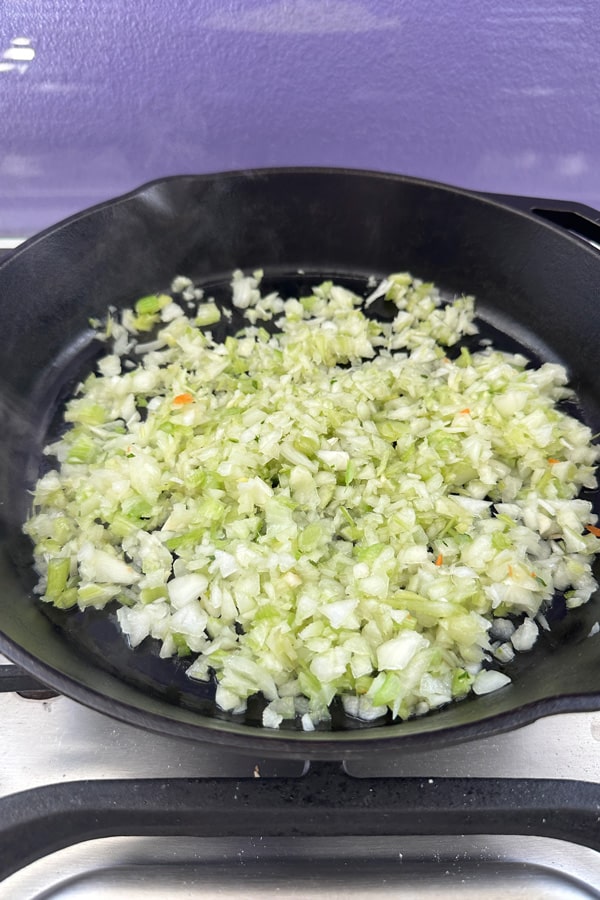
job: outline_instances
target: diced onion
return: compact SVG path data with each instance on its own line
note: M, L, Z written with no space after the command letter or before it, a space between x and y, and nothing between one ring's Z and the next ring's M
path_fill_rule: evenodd
M514 648L519 651L526 651L530 649L536 641L538 636L539 631L535 622L531 618L526 618L522 624L515 630L510 639Z
M510 677L504 673L494 670L482 670L476 676L473 683L473 692L477 695L482 695L494 692L505 686L511 682Z

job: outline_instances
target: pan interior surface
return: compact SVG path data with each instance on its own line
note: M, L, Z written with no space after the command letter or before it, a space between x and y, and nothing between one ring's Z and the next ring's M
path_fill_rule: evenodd
M224 306L229 302L231 272L236 268L265 268L264 289L295 297L329 277L360 293L366 293L368 279L403 269L437 284L448 297L464 292L476 294L480 332L469 340L472 350L489 338L497 349L522 352L535 364L548 360L566 364L579 401L575 411L595 433L600 432L600 397L593 347L597 326L589 314L600 275L599 259L549 226L467 194L412 180L359 173L294 171L167 180L69 221L31 244L0 269L0 305L14 311L0 373L5 385L2 498L4 534L0 567L0 649L48 683L97 708L148 727L200 739L223 740L324 756L368 747L373 739L427 742L434 734L451 741L521 724L545 712L594 706L600 693L600 664L596 638L587 638L600 616L597 597L568 615L560 598L546 614L552 630L543 632L532 651L517 656L507 669L513 685L493 695L473 697L402 724L383 719L367 725L344 715L341 705L334 704L331 722L307 736L296 723L283 723L278 733L261 728L262 698L251 698L245 716L225 714L214 703L214 685L191 681L185 673L188 662L159 658L157 644L149 640L132 651L117 625L115 609L61 612L35 599L30 544L19 532L28 507L28 491L40 469L42 447L56 434L63 402L103 349L88 326L89 317L103 317L109 305L126 306L143 294L167 289L174 275L186 275ZM549 263L560 250L564 264L559 285ZM38 363L35 373L24 361L33 354ZM564 290L579 295L569 309Z

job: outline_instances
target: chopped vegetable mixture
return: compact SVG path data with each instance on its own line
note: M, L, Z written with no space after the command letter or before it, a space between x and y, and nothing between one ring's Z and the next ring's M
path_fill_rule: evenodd
M589 429L560 406L571 394L563 367L551 363L534 369L523 356L486 347L470 353L460 340L475 333L473 297L444 302L436 288L404 273L388 276L366 300L341 286L325 281L308 296L287 299L260 291L261 275L235 272L232 284L233 306L244 312L248 325L220 343L209 329L230 313L183 278L176 278L170 294L149 295L97 327L108 351L67 404L64 418L71 427L45 451L57 463L38 480L26 532L32 537L40 598L60 608L118 605L118 622L134 648L150 636L160 642L160 656L187 659L190 679L216 679L216 702L225 710L242 713L251 694L265 697L263 724L269 728L295 718L307 732L328 719L331 702L339 695L348 714L363 720L419 715L473 692L480 695L507 685L514 652L531 648L546 622L544 609L559 591L570 608L587 602L596 586L590 565L600 546L597 518L579 491L595 486L596 449ZM375 300L392 312L381 322L370 314Z

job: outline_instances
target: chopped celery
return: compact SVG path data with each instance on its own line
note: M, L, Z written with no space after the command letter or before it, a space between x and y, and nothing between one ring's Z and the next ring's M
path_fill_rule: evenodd
M404 719L474 692L485 693L507 682L485 669L491 655L508 667L514 649L527 650L538 633L534 623L558 589L572 608L588 601L596 587L591 565L600 548L600 531L589 501L578 497L582 488L595 488L598 453L589 429L563 411L567 375L559 365L529 366L524 357L487 348L448 355L446 349L475 333L473 297L444 302L436 288L405 273L390 274L365 300L329 280L299 299L261 293L261 272L233 274L232 302L248 325L218 343L209 327L232 316L180 276L172 288L188 304L189 316L166 294L150 294L97 327L109 351L67 404L64 419L71 427L47 451L57 462L35 485L33 511L24 529L32 538L41 598L60 608L116 605L119 624L133 647L150 637L160 642L161 654L188 658L190 678L217 677L217 703L239 713L253 693L262 692L267 702L264 721L271 728L296 714L308 731L328 719L331 700L340 696L347 714L369 722L385 714ZM526 620L499 654L492 626L494 619L524 616ZM381 323L363 310L376 300L387 303L394 320Z

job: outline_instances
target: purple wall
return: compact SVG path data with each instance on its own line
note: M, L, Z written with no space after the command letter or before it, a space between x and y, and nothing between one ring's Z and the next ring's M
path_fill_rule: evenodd
M600 12L596 0L455 0L180 0L99 0L88 5L77 0L13 0L0 6L0 236L28 234L74 211L162 175L264 165L327 164L374 168L413 174L482 189L572 198L600 207Z

